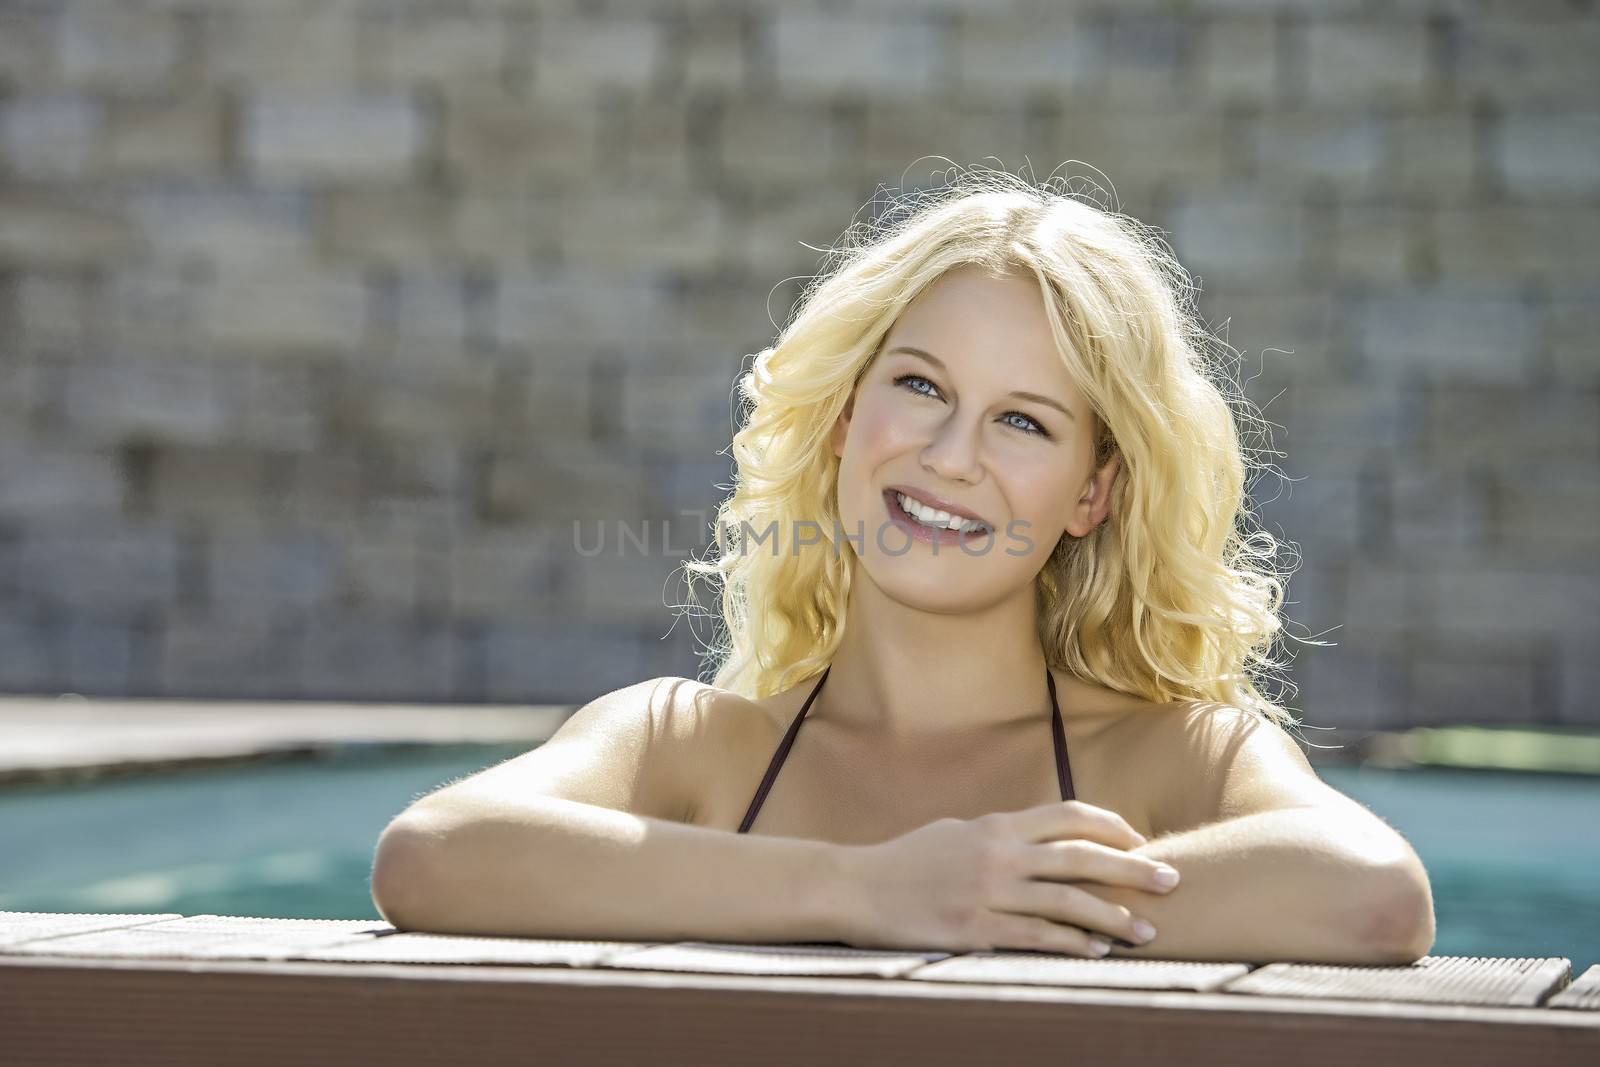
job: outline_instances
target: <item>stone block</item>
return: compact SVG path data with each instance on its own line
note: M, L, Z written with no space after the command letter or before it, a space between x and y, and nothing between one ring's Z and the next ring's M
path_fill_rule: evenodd
M1099 83L1106 73L1108 33L1100 22L1064 8L1050 7L1040 11L1038 21L1019 19L1007 12L973 15L961 20L952 30L954 78L965 103L986 97L1016 100L1016 94L1038 93L1058 95L1085 90ZM919 70L919 76L936 77L940 67L932 62L926 74Z
M28 180L95 179L104 165L105 116L103 103L80 93L36 93L0 100L0 166L11 176Z
M1436 248L1433 258L1438 275L1448 282L1462 281L1481 287L1506 286L1527 281L1557 288L1600 281L1600 217L1593 212L1576 212L1564 205L1486 203L1440 207L1435 216Z
M722 9L715 9L705 15L676 21L666 27L663 39L664 64L679 94L712 93L733 97L738 95L750 83L753 73L750 43L756 17L742 12L729 13ZM645 10L655 10L647 4Z
M1199 195L1187 198L1175 208L1172 244L1180 261L1192 273L1224 280L1245 275L1258 283L1271 278L1283 283L1298 280L1309 253L1305 244L1310 233L1305 209L1289 198L1238 192L1218 195Z
M1475 468L1514 473L1527 465L1591 463L1600 450L1600 394L1559 389L1546 390L1522 387L1437 389L1426 395L1426 454L1437 470Z
M886 99L928 95L939 84L950 42L947 31L938 21L902 13L896 17L843 13L823 13L784 9L775 11L763 31L764 44L769 48L779 93L788 97L853 95Z
M453 634L446 626L393 619L371 614L314 615L308 618L303 628L304 690L306 698L328 700L439 702L454 700L455 651Z
M614 277L607 279L583 270L550 275L501 273L493 297L493 341L508 351L534 352L539 363L567 367L587 365L597 350L613 348L641 353L636 359L652 358L657 349L656 336L667 302L658 286L642 281Z
M174 84L182 62L182 48L177 20L172 12L116 5L68 5L59 15L54 30L60 75L67 84L114 93L162 88Z
M382 70L376 59L371 27L358 17L352 5L259 5L246 3L209 13L201 24L201 76L206 84L239 91L287 89L318 93L373 83Z
M1279 58L1278 31L1270 11L1210 19L1202 23L1198 41L1196 76L1200 90L1206 98L1224 106L1244 103L1271 106L1281 93Z
M1600 27L1592 17L1574 17L1569 8L1560 11L1561 18L1528 10L1525 4L1505 12L1460 19L1455 29L1457 91L1464 100L1491 102L1502 105L1546 104L1581 99L1591 101L1600 90L1600 67L1593 59L1600 51Z
M447 103L443 124L443 164L448 173L469 189L510 191L523 189L530 181L575 179L591 175L600 163L600 116L597 108L576 106L569 101L522 98L502 90L487 88L453 91Z
M438 604L425 601L422 571L422 550L416 537L403 534L359 534L343 544L338 577L338 601L363 613L393 619L408 619L419 616L424 608L437 608Z
M32 521L24 531L19 545L18 581L21 592L50 607L103 611L160 610L173 606L179 595L183 554L179 537L170 527L123 524L113 528L85 529L71 519L55 522Z
M1121 102L1170 103L1189 100L1188 57L1194 49L1192 38L1196 35L1192 21L1180 14L1113 7L1106 23L1103 50L1105 72L1104 89L1109 98ZM1091 38L1089 48L1100 43Z
M8 613L8 617L0 618L0 692L11 694L45 695L61 692L65 676L55 635L57 628L39 618Z
M1443 198L1459 201L1469 198L1480 181L1477 162L1477 124L1472 115L1442 109L1389 116L1391 164L1389 189L1436 200Z
M76 352L93 344L96 333L105 325L98 309L102 302L98 288L83 273L73 270L22 269L16 273L9 288L11 311L6 343L14 345L17 354L55 354Z
M1515 386L1527 382L1537 340L1535 314L1522 297L1499 287L1460 287L1448 289L1374 292L1358 299L1352 309L1355 339L1364 360L1364 374L1375 382L1397 383L1423 381L1440 386Z
M123 497L123 474L118 455L110 449L95 449L73 441L7 438L0 445L0 520L26 524L42 520L80 519L100 524L107 522L119 523Z
M588 527L597 522L609 524L642 518L643 483L640 466L620 453L541 440L529 453L493 456L490 462L486 495L482 507L485 522L536 521L567 529L575 521Z
M1440 637L1423 641L1410 665L1410 688L1414 722L1420 725L1473 724L1507 726L1551 722L1553 710L1539 696L1546 690L1547 656L1540 641L1476 640L1457 637Z
M1592 460L1577 454L1569 460L1509 464L1486 480L1493 505L1490 536L1503 557L1530 559L1539 563L1584 569L1600 555L1600 490Z
M428 140L428 124L417 101L406 95L375 93L321 96L282 94L257 94L246 100L241 118L240 159L253 177L266 181L404 182L418 177Z
M0 187L0 266L19 265L31 270L93 268L112 261L125 261L138 246L139 236L127 217L119 198L108 192L81 187L32 185L25 187Z
M919 104L890 100L866 103L861 152L854 162L863 179L890 178L898 182L901 171L915 160L920 160L906 176L908 182L949 165L943 160L976 161L992 156L1013 167L1020 166L1031 145L1027 115L1015 102L986 99L983 93L972 93L952 102L948 109L936 113ZM841 230L851 216L839 206L828 220Z
M1544 311L1543 332L1546 358L1556 381L1571 386L1591 388L1600 387L1600 346L1595 339L1600 336L1600 285L1590 289L1566 288L1550 294Z
M166 617L161 634L159 677L163 695L174 698L297 699L305 695L302 682L305 647L305 622L293 614L273 616L259 604L219 605L214 611L203 613L187 611Z
M119 176L166 177L220 176L224 169L226 156L225 134L228 112L220 95L198 97L180 97L121 99L110 101L106 124L104 166Z
M1369 114L1342 112L1301 113L1283 111L1266 113L1244 126L1256 172L1272 174L1273 180L1338 193L1342 199L1356 199L1359 194L1379 190L1385 183L1382 167L1386 152L1387 135L1382 120Z
M1431 67L1427 27L1420 21L1392 18L1312 22L1304 27L1305 76L1309 100L1319 105L1355 106L1413 104L1426 101L1439 91L1437 74Z
M323 608L336 602L340 546L326 535L310 532L285 531L269 534L221 531L205 539L206 589L210 602L221 605L249 604L264 609L276 610L281 607Z
M563 571L572 553L565 539L572 537L566 526L541 524L536 526L520 526L513 530L485 530L464 539L452 547L444 561L448 576L450 616L455 619L484 622L546 617L571 605L562 597Z
M585 98L602 92L623 90L641 92L656 84L662 73L665 56L663 29L654 17L609 13L606 17L562 13L539 19L531 66L535 96L547 98Z
M563 261L584 268L627 274L674 271L693 272L709 271L721 265L731 241L720 202L691 188L672 189L660 182L634 188L597 190L589 189L563 197L563 206L552 213L551 222L556 232Z
M506 75L508 55L513 40L506 14L492 10L439 11L412 4L380 12L365 22L363 44L368 51L367 65L386 83L399 85L422 84L445 90L479 86L498 87Z
M537 623L508 623L492 626L486 634L487 698L493 702L568 703L578 707L608 692L655 676L644 674L647 641L653 638L653 629L648 637L643 627L599 624L585 619L579 626L571 615L556 613Z
M151 512L166 521L195 523L215 533L240 528L251 530L259 528L264 513L280 496L271 491L272 462L266 453L243 446L165 446L152 451L140 502Z
M356 189L331 190L326 197L326 239L329 250L341 260L422 270L453 252L450 236L450 218L454 207L448 197L435 191L419 189Z
M1416 559L1442 547L1460 549L1483 548L1489 546L1492 526L1491 492L1485 478L1473 471L1457 469L1440 469L1434 463L1396 458L1391 473L1392 495L1388 509L1392 517L1392 543L1405 553Z
M1429 214L1395 203L1356 203L1340 206L1335 214L1331 262L1335 276L1373 286L1404 283L1420 272L1427 240Z
M220 270L203 315L203 335L212 345L258 355L337 357L359 350L364 340L368 311L368 289L365 281L355 269L301 263L297 270L286 263L282 265Z
M1428 632L1506 641L1522 638L1554 639L1567 632L1592 632L1600 611L1600 574L1575 572L1570 568L1513 560L1501 563L1465 558L1443 561L1429 570L1431 616L1427 621Z
M1529 112L1515 112L1502 118L1493 146L1495 165L1508 190L1518 198L1535 199L1550 195L1592 195L1600 191L1600 113L1585 111L1558 113L1543 109Z
M1300 650L1295 672L1299 693L1289 702L1301 710L1296 714L1304 720L1303 735L1312 744L1333 744L1312 727L1363 732L1403 728L1414 722L1412 705L1408 697L1409 673L1407 652L1402 644L1358 640L1349 628L1327 636L1337 640L1337 647Z
M126 195L128 216L149 256L169 270L179 263L210 264L227 273L249 270L280 271L291 277L303 272L318 255L315 230L315 202L308 192L298 189L219 184L191 180L140 184Z
M830 110L817 102L787 99L768 103L731 102L720 109L714 155L717 172L741 184L769 191L774 187L791 187L815 193L820 178L850 163L858 148L837 125ZM841 229L848 217L836 223Z
M64 416L75 435L102 446L131 442L159 445L209 445L222 443L230 434L227 369L206 361L187 359L152 359L118 353L109 356L75 361L66 367Z

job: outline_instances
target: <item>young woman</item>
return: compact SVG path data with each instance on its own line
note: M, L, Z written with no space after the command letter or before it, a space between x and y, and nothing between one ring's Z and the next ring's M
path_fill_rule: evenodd
M1249 668L1269 666L1282 595L1270 534L1243 535L1247 466L1225 377L1215 373L1178 264L1141 224L1059 192L991 173L968 175L891 217L813 286L789 326L738 380L748 416L732 442L738 482L720 510L715 557L688 567L721 583L722 634L710 683L659 677L602 696L578 710L545 745L418 800L384 832L374 869L374 900L400 928L549 937L842 942L858 946L1051 951L1202 959L1415 960L1433 941L1428 878L1410 845L1374 814L1320 782L1285 729L1296 721L1257 690Z

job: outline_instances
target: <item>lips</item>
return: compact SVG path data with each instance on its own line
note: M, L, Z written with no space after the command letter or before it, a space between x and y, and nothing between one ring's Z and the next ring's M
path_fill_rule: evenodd
M907 530L914 540L931 543L936 541L943 544L974 543L982 542L993 536L990 528L962 532L944 527L926 525L903 509L898 501L896 491L887 489L881 494L893 523Z
M911 486L901 485L892 485L886 489L886 493L891 496L898 493L902 493L929 507L947 512L955 517L976 520L993 530L993 525L981 516L967 509Z

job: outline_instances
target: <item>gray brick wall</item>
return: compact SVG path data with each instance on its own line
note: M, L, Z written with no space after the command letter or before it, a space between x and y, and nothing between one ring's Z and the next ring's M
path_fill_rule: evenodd
M1596 5L1554 0L1068 0L583 0L452 5L153 0L124 8L81 0L20 0L0 8L0 598L0 691L333 699L576 701L645 676L698 670L673 568L702 541L728 471L730 389L742 359L770 342L800 283L880 184L929 182L940 157L1110 180L1125 210L1166 230L1268 420L1286 483L1265 475L1253 487L1267 527L1300 546L1289 609L1293 632L1335 642L1295 650L1296 705L1316 724L1362 728L1456 721L1600 724L1594 693L1600 633L1600 64ZM611 552L580 553L573 521L590 541L604 528ZM623 531L651 545L617 555Z

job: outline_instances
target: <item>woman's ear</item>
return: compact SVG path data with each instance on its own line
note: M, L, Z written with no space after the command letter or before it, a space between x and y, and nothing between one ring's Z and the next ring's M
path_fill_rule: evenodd
M830 434L830 442L835 456L842 458L845 440L847 435L850 421L853 415L854 391L847 402L844 410L835 422Z
M1067 532L1075 537L1087 536L1109 516L1111 490L1121 466L1120 453L1114 453L1090 479L1074 513L1073 521L1068 525Z
M1085 497L1091 505L1089 517L1093 526L1097 526L1108 517L1110 510L1111 490L1121 466L1120 453L1113 453L1092 479L1090 493Z

